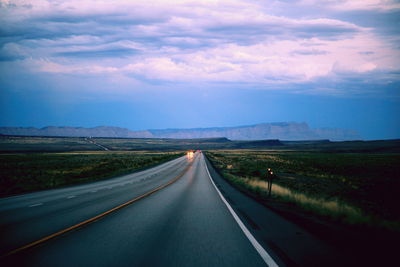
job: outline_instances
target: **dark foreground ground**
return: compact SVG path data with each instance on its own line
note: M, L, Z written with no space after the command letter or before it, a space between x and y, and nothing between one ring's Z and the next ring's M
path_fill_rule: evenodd
M275 174L272 195L274 199L293 203L299 207L337 221L350 224L367 224L388 228L397 228L400 232L400 211L398 207L400 200L399 190L400 186L400 153L373 153L369 152L357 153L317 152L304 151L238 150L215 150L206 153L210 159L227 180L245 190L250 191L262 199L270 199L266 193L266 188L263 184L267 168L271 168Z
M328 220L322 220L295 207L278 201L261 199L255 195L240 190L225 180L208 160L209 170L216 183L227 199L257 237L269 247L289 266L397 266L399 262L397 258L397 248L400 241L400 233L367 229L358 226L350 227L343 225L338 225Z
M229 188L233 187L254 200L304 229L335 249L342 254L340 263L334 261L336 266L342 266L350 263L350 266L395 266L399 263L396 258L398 245L400 241L400 211L397 206L400 201L400 154L392 153L395 149L390 147L389 152L382 149L379 153L371 152L334 152L294 150L290 151L268 150L214 150L206 153L216 170L215 176L217 181ZM274 183L278 185L277 191L272 190L272 196L268 195L265 185L261 183L268 167L272 168L275 172ZM285 251L290 251L281 247L277 249L286 257ZM236 199L234 203L241 205L246 201ZM258 224L254 222L255 228L260 228ZM319 266L324 266L328 263L323 263ZM343 206L350 208L343 210Z

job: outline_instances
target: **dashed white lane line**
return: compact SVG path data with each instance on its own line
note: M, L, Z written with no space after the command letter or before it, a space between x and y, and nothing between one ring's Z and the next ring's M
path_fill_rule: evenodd
M220 197L224 203L227 207L231 214L234 218L250 242L257 251L264 261L269 267L279 267L276 263L272 258L266 251L258 242L246 227L244 224L227 201L215 184L209 172L206 162L204 161L205 166L209 177L212 183Z
M43 205L43 203L37 203L33 204L28 206L29 207L34 207Z
M68 196L67 199L71 199L77 197L74 195L70 195L72 196Z

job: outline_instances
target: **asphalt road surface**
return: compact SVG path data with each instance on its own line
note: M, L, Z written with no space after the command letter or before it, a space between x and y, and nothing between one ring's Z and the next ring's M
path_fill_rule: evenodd
M94 217L176 179L172 184L127 206L83 226L31 247L2 258L0 265L41 266L261 266L283 264L276 255L270 256L255 240L251 240L252 235L246 231L247 228L235 219L228 207L221 197L209 176L204 156L197 152L193 158L182 157L148 170L109 180L61 189L40 192L7 198L0 200L0 250L2 255Z
M321 240L303 228L284 218L234 188L219 176L201 152L196 154L182 157L143 171L103 181L0 199L0 266L267 266L357 266L362 258L371 259L371 255L359 255L355 257L352 249L338 249Z

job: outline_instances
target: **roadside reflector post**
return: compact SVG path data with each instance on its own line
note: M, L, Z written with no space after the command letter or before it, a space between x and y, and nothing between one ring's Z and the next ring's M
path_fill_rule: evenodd
M274 176L273 171L272 172L271 168L268 168L266 173L267 183L267 187L268 197L271 197L272 185L273 180Z

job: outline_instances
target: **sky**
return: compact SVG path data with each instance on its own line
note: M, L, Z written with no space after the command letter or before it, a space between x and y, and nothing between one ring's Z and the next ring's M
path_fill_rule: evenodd
M172 128L188 128L249 125L268 122L306 122L313 128L326 127L355 129L365 139L392 139L400 137L400 0L291 0L273 1L244 0L144 1L44 0L26 1L0 0L0 126L31 127L60 126L94 127L102 125L124 127L134 130Z

